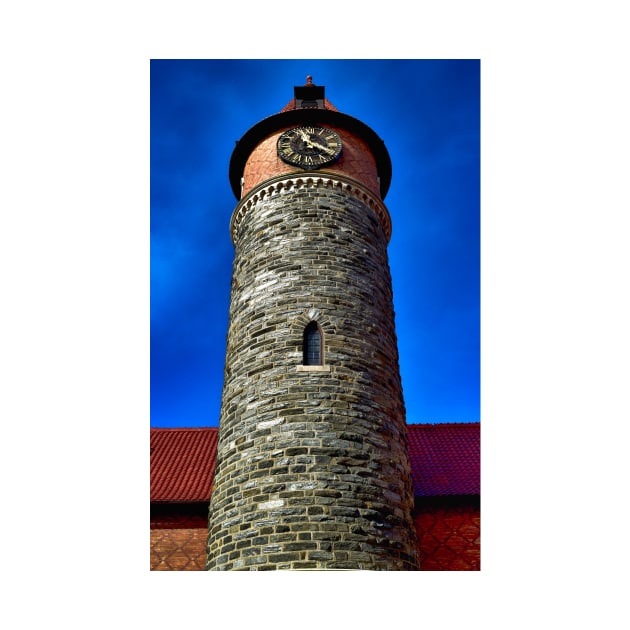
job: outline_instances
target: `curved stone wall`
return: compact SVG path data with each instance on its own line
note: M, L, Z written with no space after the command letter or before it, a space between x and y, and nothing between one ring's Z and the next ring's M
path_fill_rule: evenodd
M323 569L417 570L414 527L411 516L413 501L387 251L388 238L382 221L387 211L346 181L303 178L254 189L237 207L232 224L235 252L217 464L210 508L207 569L215 570ZM311 320L318 323L323 336L323 365L302 366L302 333Z

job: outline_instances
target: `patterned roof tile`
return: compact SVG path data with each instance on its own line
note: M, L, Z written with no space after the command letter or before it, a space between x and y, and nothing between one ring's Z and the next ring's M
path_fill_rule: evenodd
M214 473L218 433L217 428L182 428L162 429L152 428L150 441L151 451L151 502L186 502L209 501Z
M480 495L480 423L446 423L444 424L421 424L407 425L408 430L409 452L415 496L476 495Z

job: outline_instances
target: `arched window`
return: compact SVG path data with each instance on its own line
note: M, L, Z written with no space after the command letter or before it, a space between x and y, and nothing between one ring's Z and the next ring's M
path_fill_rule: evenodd
M303 365L322 365L322 343L321 332L318 325L315 321L311 321L306 327L304 331L303 344Z

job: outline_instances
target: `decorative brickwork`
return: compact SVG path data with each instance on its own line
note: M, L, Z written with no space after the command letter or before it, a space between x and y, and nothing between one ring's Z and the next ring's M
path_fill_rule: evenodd
M205 503L197 502L193 503L152 503L151 508L150 559L151 570L186 571L204 570L206 557L205 547L207 538L207 509Z
M247 211L240 214L233 232L235 250L222 408L208 541L208 569L220 570L331 569L417 570L415 533L411 516L413 498L387 251L387 235L383 224L384 206L369 201L360 185L349 186L343 177L338 185L322 186L305 176L302 185L274 185L264 196L252 191ZM303 366L303 329L314 320L322 331L324 366Z
M207 532L206 528L195 528L159 529L150 529L151 543L150 549L151 557L151 570L162 571L195 571L204 570L206 558L205 548L206 546Z
M423 571L460 571L465 570L476 571L480 570L480 514L478 497L445 497L416 499L415 523L417 531L421 566Z

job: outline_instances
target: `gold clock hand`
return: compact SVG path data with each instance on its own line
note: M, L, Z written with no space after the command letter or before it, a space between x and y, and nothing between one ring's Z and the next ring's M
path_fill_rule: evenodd
M311 148L313 148L326 152L330 152L329 148L316 142L314 142L309 138L305 138L304 140L305 144Z
M312 145L313 146L328 154L333 154L334 150L325 145L322 145L318 143L311 143Z

